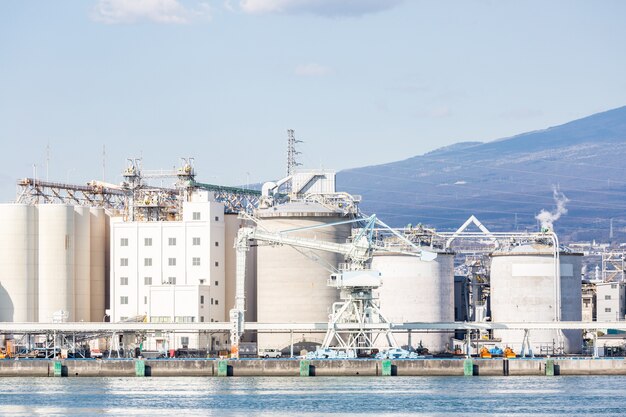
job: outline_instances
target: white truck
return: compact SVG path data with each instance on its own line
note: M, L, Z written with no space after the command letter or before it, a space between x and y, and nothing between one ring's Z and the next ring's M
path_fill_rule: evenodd
M268 358L281 358L282 356L281 351L278 349L260 349L258 353L259 357Z

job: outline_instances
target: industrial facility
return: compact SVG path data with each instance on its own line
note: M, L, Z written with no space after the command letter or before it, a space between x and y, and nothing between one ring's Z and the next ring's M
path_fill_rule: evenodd
M505 348L522 355L582 354L590 333L576 327L558 326L559 322L582 322L583 318L607 322L624 320L625 308L623 275L583 286L582 254L560 245L553 231L492 233L473 216L455 232L442 232L419 225L392 229L374 215L366 215L359 209L360 197L336 190L335 171L297 169L294 131L288 131L287 173L283 179L264 183L259 191L197 182L193 158L184 158L177 170L144 171L141 160L129 159L120 185L94 181L82 186L29 179L19 180L17 202L0 205L0 322L23 323L28 330L3 331L2 345L26 352L37 351L55 355L59 346L84 356L94 349L125 357L138 350L172 356L182 351L206 355L252 356L270 351L293 357L307 352L312 358L357 357L396 351L408 358L429 355L492 355ZM71 343L65 333L34 323L57 323L59 329L81 322L95 325L75 328ZM154 179L174 182L170 187L152 185Z

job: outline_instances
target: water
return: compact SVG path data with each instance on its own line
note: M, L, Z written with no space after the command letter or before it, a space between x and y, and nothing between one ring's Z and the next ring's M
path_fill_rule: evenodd
M618 376L569 377L390 377L234 378L2 378L2 390L0 394L0 414L23 416L42 415L173 416L303 416L331 415L336 416L438 416L447 415L480 416L490 415L505 416L551 416L555 415L578 416L617 416L626 414L626 391L621 389L626 382L626 377Z

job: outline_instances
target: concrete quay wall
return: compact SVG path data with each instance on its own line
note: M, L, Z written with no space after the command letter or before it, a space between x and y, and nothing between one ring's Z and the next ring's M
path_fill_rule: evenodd
M144 377L193 376L207 377L288 376L318 377L329 376L509 376L596 375L626 375L626 358L620 358L528 358L504 359L500 358L488 359L458 359L427 359L382 361L378 360L317 360L303 361L296 359L211 360L207 359L139 360L92 360L88 359L68 360L33 360L29 359L15 360L0 360L0 377L105 377L109 376L122 377Z

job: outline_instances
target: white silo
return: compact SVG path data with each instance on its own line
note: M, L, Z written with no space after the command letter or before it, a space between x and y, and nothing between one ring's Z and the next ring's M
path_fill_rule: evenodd
M91 284L90 275L91 272L90 263L91 252L90 247L91 243L90 230L90 212L89 207L79 206L74 206L74 234L75 238L74 253L74 321L90 321Z
M38 258L39 262L39 283L38 287L39 313L39 322L51 322L55 313L62 310L68 314L67 321L74 321L74 261L75 245L74 228L74 207L62 204L43 204L38 206L39 242Z
M90 277L91 281L90 286L90 321L95 322L103 321L105 313L106 286L106 252L109 250L107 240L107 216L103 208L90 208Z
M22 204L0 204L0 321L17 322L31 322L37 320L37 214L34 206Z
M559 280L555 281L557 266L555 262L553 247L539 243L519 245L492 253L490 282L491 296L491 317L493 322L551 322L559 318L563 321L580 321L582 316L581 301L581 255L563 252L559 254L559 264L560 275ZM531 330L529 334L532 349L535 354L559 352L561 347L565 353L580 353L582 345L582 332L578 330L570 330L561 332L557 330ZM502 338L502 345L512 347L517 351L521 350L524 334L524 330L494 330L494 338Z
M338 290L327 285L330 273L327 267L337 267L339 263L344 262L344 256L335 253L297 249L287 246L270 246L260 243L257 249L257 318L260 323L299 323L328 322L332 304L340 299ZM261 221L261 226L271 231L278 231L333 223L348 219L342 213L313 202L292 202L256 212ZM351 234L351 224L343 224L290 233L289 235L324 241L345 243ZM258 348L287 348L290 343L290 334L258 334ZM324 337L323 333L298 333L293 335L293 343L306 342L321 343Z
M419 257L400 254L378 252L374 255L371 268L382 273L383 284L378 291L381 311L387 320L395 323L412 322L454 322L454 254L447 252L440 252L434 261L422 261ZM398 344L403 347L410 345L414 348L421 346L428 348L430 353L440 353L450 348L450 340L454 333L439 332L421 333L412 332L409 340L409 333L395 333L394 335Z

